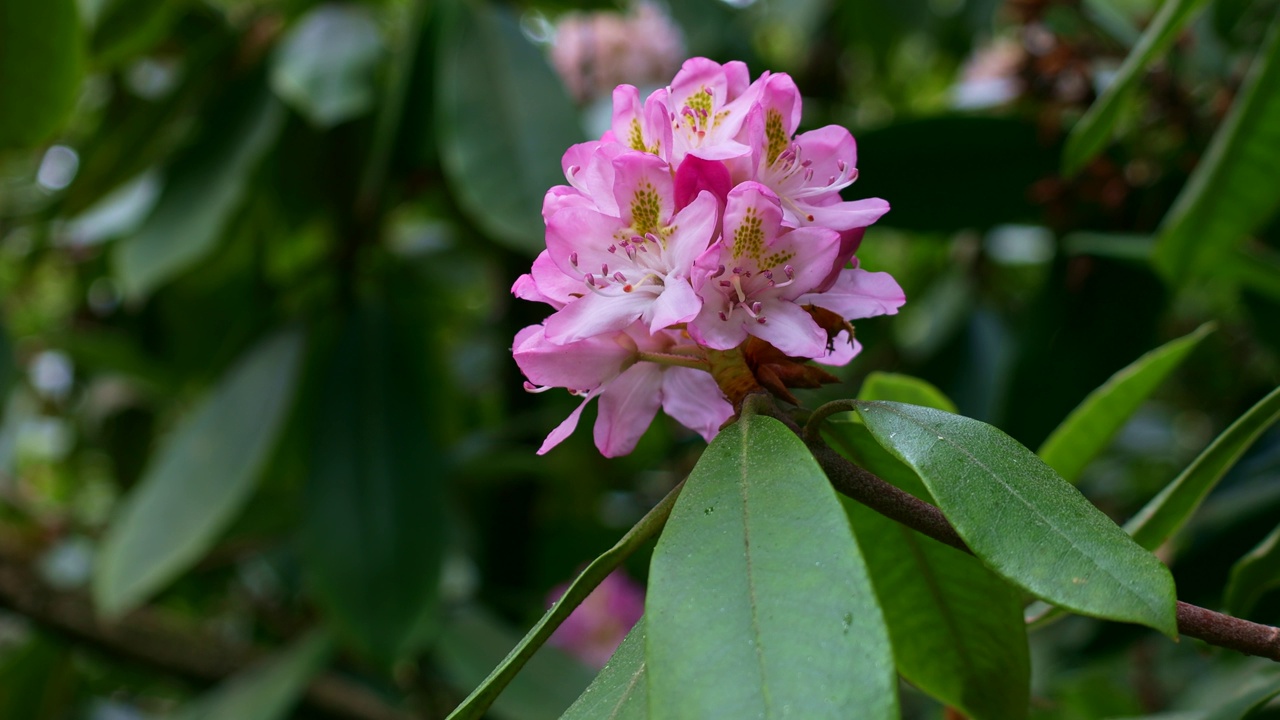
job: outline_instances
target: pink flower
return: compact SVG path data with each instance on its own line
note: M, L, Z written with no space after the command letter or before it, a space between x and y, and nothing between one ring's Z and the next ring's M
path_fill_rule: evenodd
M631 452L660 409L710 442L734 411L708 373L693 368L638 361L645 352L651 357L662 356L676 358L693 347L680 333L666 331L650 334L638 324L629 329L561 345L548 340L543 326L529 326L517 334L512 354L529 381L527 388L534 392L561 386L584 398L577 408L547 436L537 453L543 455L573 433L587 404L597 397L601 398L593 435L597 447L605 457L617 457Z
M768 78L767 72L754 84L750 83L749 73L745 64L735 61L721 65L705 58L693 58L686 61L665 92L665 99L657 92L651 99L664 99L673 125L673 144L670 162L677 164L690 154L707 160L724 160L748 155L752 149L738 139L739 132L759 93L760 87Z
M730 192L725 210L722 239L699 258L695 283L703 302L702 310L689 326L689 333L699 343L719 351L735 348L753 334L791 357L820 357L826 354L827 334L795 300L813 290L828 274L839 250L839 233L826 228L810 227L792 229L782 227L783 214L778 197L761 183L744 182Z
M622 570L615 570L571 613L549 639L550 644L563 649L589 666L599 668L605 665L627 634L644 614L644 590ZM567 583L552 590L548 597L549 605L554 604L568 589Z
M547 254L556 267L578 285L575 298L564 299L560 281L541 280L537 274L532 277L542 296L566 303L546 321L547 339L560 345L623 329L640 319L652 333L692 319L699 312L701 301L692 289L690 276L695 260L716 237L717 199L709 192L701 192L688 206L677 210L671 168L657 156L627 150L612 160L614 174L608 194L591 187L595 208L578 205L559 208L547 220Z

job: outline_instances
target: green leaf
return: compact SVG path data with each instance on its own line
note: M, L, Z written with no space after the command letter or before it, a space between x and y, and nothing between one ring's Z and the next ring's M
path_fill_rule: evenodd
M374 659L389 664L419 645L435 620L445 527L443 483L448 473L448 461L435 441L441 434L430 422L429 362L422 347L423 327L398 308L373 302L352 313L315 386L310 471L304 491L302 553L318 601L348 640Z
M652 559L646 610L646 658L651 716L674 719L719 717L898 718L893 660L883 618L844 513L825 475L799 439L775 419L750 414L721 432L701 457L678 500Z
M1280 181L1280 12L1277 16L1229 114L1215 134L1208 149L1164 219L1155 250L1155 263L1164 276L1178 283L1192 276L1212 274L1243 238L1264 223L1280 205L1280 197L1273 190Z
M83 71L84 44L75 0L0 0L0 148L36 146L43 142L60 127L77 100Z
M1204 4L1204 0L1166 0L1123 63L1109 86L1071 130L1063 152L1062 173L1066 176L1073 176L1101 151L1110 139L1122 109L1126 104L1148 65L1157 58L1162 56L1197 10Z
M1232 699L1221 702L1209 709L1141 716L1144 720L1244 720L1255 715L1280 693L1280 683L1272 672L1264 672L1258 674L1247 683L1247 687ZM1136 717L1117 720L1140 720Z
M109 525L100 550L93 585L93 596L101 613L116 617L140 604L199 560L249 498L291 406L303 342L300 333L287 331L272 336L247 353L160 446L140 483L130 491Z
M1162 382L1215 327L1211 323L1203 325L1191 334L1170 342L1145 354L1110 378L1085 398L1052 433L1037 452L1041 459L1068 482L1076 482L1089 462L1108 446L1116 434Z
M459 202L472 221L498 241L533 256L545 245L540 207L548 188L565 182L559 160L567 147L584 139L575 112L559 80L543 56L521 33L515 19L489 3L453 3L458 8L442 21L437 84L437 130L443 168Z
M517 678L522 668L535 657L534 653L546 642L555 630L590 594L607 576L640 547L663 528L683 484L682 482L656 505L611 548L591 562L575 579L564 593L518 643L507 643L511 650L477 686L475 690L449 715L448 720L473 720L482 716L504 689Z
M919 689L974 720L1024 719L1029 711L1030 662L1020 593L973 557L946 546L889 519L851 499L841 498L858 540L885 617L899 673ZM922 499L933 500L916 474L882 449L853 414L849 420L829 422L825 427L828 441L854 462ZM895 401L926 400L929 406L946 411L955 408L949 399L930 384L910 377L873 373L862 386L858 399ZM902 379L897 383L884 382L884 378Z
M310 680L326 663L332 649L332 644L328 636L322 632L313 632L289 648L242 671L169 716L167 720L283 720L301 696Z
M250 174L279 134L284 116L281 106L264 87L253 84L239 92L228 93L225 106L206 121L206 130L169 169L166 183L154 208L136 235L124 239L115 248L113 262L124 293L131 297L142 297L195 264L213 250L227 223L242 201Z
M1277 527L1260 543L1234 565L1224 594L1223 607L1225 612L1237 617L1245 617L1267 591L1280 584L1280 527Z
M645 671L645 641L644 622L642 618L629 633L593 682L565 713L560 720L649 720L646 672Z
M931 383L908 375L876 371L869 374L863 383L859 391L858 399L870 401L878 400L900 402L929 407L947 412L956 413L956 406L944 393Z
M492 700L492 708L485 707L474 713L459 714L466 703L448 717L492 717L504 720L552 720L559 717L590 684L592 672L556 648L545 648L530 658L521 673L510 680L503 693ZM490 668L508 662L502 658L509 648L518 645L517 636L498 620L476 608L469 608L450 615L434 650L435 661L457 688L481 684Z
M987 566L1006 579L1042 599L1078 613L1106 619L1141 623L1176 638L1175 597L1172 576L1160 561L1139 546L1069 484L1031 452L998 429L975 420L930 409L894 403L857 402L858 414L878 442L917 472L964 541Z
M318 6L302 17L281 42L273 58L270 81L275 93L319 128L327 128L363 114L373 107L375 97L373 77L382 53L382 41L373 17L364 6L332 4Z
M1150 550L1157 548L1178 531L1213 488L1260 435L1280 418L1280 386L1261 400L1217 437L1181 474L1150 501L1126 524L1125 528L1139 545Z

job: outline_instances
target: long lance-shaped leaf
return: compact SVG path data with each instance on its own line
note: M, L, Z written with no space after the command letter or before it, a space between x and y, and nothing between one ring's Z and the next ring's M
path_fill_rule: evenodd
M1215 271L1241 239L1265 222L1280 205L1280 196L1274 189L1280 182L1280 11L1228 117L1219 128L1205 154L1165 218L1155 252L1156 267L1168 278L1179 283L1194 275Z
M1112 82L1072 129L1067 139L1063 154L1063 175L1073 176L1107 144L1122 110L1148 65L1165 52L1181 30L1203 4L1205 0L1165 0L1155 17L1121 66Z
M1258 545L1238 561L1233 568L1224 595L1223 607L1226 612L1238 617L1243 617L1249 612L1266 591L1280 584L1280 527L1277 527Z
M560 720L645 720L649 719L645 657L645 642L644 623L643 618L625 638L610 660L580 698L566 711Z
M979 421L926 408L892 403L857 401L855 405L866 426L880 444L916 471L969 548L999 575L1040 598L1084 615L1143 624L1176 638L1175 591L1170 571L1153 555L1140 547L1076 490L1026 448L996 428Z
M1147 353L1114 375L1084 399L1053 432L1038 451L1038 455L1064 479L1074 483L1091 460L1099 454L1156 388L1188 355L1213 328L1213 324L1205 324L1189 335L1175 340Z
M209 396L162 444L141 482L130 493L111 522L99 553L93 585L93 595L101 613L116 616L136 606L191 566L206 552L250 495L292 403L302 345L301 334L287 330L261 343L230 371Z
M1222 433L1172 482L1143 507L1124 527L1143 548L1155 549L1179 530L1212 489L1258 437L1264 431L1280 418L1280 386L1256 404Z
M543 616L484 681L448 716L447 720L473 720L481 717L515 675L578 605L615 569L638 548L662 529L684 484L676 487L611 548L587 566L571 584L564 594Z
M803 443L777 419L748 414L713 440L692 472L652 558L646 609L646 656L650 717L670 719L801 717L814 720L856 718L883 720L898 717L895 676L890 646L881 611L845 515L831 485Z
M288 649L241 672L170 716L167 720L283 720L296 702L309 681L324 664L332 649L331 639L324 632L315 632Z
M1029 703L1030 661L1020 592L986 568L978 559L937 542L850 499L842 498L884 612L899 673L920 690L975 720L1014 720L1026 717ZM917 475L880 446L852 413L846 420L826 424L828 441L858 465L922 499L934 501ZM905 402L954 413L953 402L930 383L908 376L873 372L863 383L858 399Z

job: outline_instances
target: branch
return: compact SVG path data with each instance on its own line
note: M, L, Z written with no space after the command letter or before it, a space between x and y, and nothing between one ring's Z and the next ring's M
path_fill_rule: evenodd
M264 654L258 649L230 645L220 637L193 629L171 617L147 608L136 611L119 621L108 623L98 619L86 593L58 591L48 587L25 561L0 551L0 605L26 617L57 634L115 655L208 685L220 681L251 664ZM315 677L306 689L302 702L327 716L344 720L414 720L414 716L391 707L375 694L356 683L332 672L326 672Z
M747 399L755 410L781 420L801 436L837 491L862 503L888 517L938 541L969 554L973 554L939 509L905 492L844 458L829 447L817 436L805 438L798 425L784 413L766 396L756 395ZM1260 624L1234 617L1178 600L1176 613L1178 630L1181 634L1201 640L1209 644L1280 662L1280 628Z

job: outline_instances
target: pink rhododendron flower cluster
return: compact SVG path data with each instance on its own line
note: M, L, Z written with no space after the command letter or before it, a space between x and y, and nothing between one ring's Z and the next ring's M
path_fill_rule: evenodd
M865 230L890 208L883 199L844 200L839 192L857 179L855 142L847 129L830 126L796 135L802 107L799 92L788 75L766 73L752 83L744 63L688 59L670 85L641 100L635 87L622 85L615 89L612 128L599 139L570 147L561 162L569 185L550 188L543 202L547 247L511 290L519 297L549 304L555 311L540 325L523 329L516 337L512 352L533 391L563 387L584 398L578 408L548 436L538 453L546 452L573 431L587 402L600 397L594 438L606 457L629 453L660 409L709 441L734 410L709 370L708 354L733 350L754 336L789 357L834 365L846 364L860 348L847 331L835 338L814 317L819 310L848 320L895 313L905 300L901 289L889 274L861 269L854 254Z

